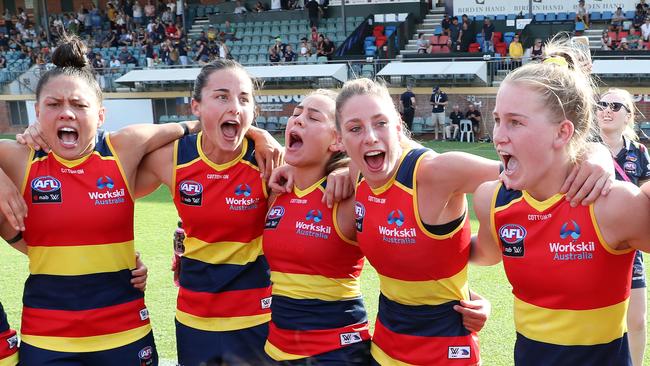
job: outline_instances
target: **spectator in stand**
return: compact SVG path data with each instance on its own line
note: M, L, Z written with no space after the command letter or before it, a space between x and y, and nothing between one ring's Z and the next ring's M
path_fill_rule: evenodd
M472 128L475 135L476 136L478 136L480 129L480 125L482 121L482 117L480 112L477 108L476 110L474 103L469 102L471 103L468 104L468 109L465 115L465 118L470 120L472 124Z
M576 22L582 22L584 23L586 28L589 28L589 12L584 0L579 0L577 9L576 10Z
M9 36L6 34L2 32L0 32L0 51L6 52L8 50L9 46Z
M331 60L334 55L335 49L336 48L334 44L329 38L330 37L326 36L324 38L324 42L322 48L323 50L323 54L328 58L326 59Z
M634 27L639 28L643 25L644 22L646 17L646 12L640 9L642 8L637 8L634 15L633 20L632 22Z
M469 48L469 45L474 42L474 34L470 28L469 27L469 23L465 22L464 21L461 27L461 31L459 36L460 40L460 46L459 48L461 52L468 52Z
M493 39L495 28L490 19L485 17L484 22L482 27L483 43L482 52L490 52L494 51Z
M235 41L239 40L236 36L236 31L235 27L231 24L229 20L226 20L223 27L223 31L221 33L221 39L224 41L230 40Z
M106 15L110 23L110 25L111 29L116 29L116 27L117 11L112 3L108 2L106 5Z
M451 23L449 27L449 46L451 51L454 52L459 51L461 27L456 16L451 19Z
M604 30L601 37L601 50L612 50L612 40L609 36L609 32L606 30Z
M445 110L448 103L448 99L447 94L442 91L437 85L433 89L432 94L430 98L430 103L432 107L432 121L433 127L435 131L435 140L438 140L438 135L439 127L442 136L442 140L445 141L446 139L446 117Z
M206 43L208 42L208 39L206 34L205 31L201 31L199 37L196 39L199 41Z
M187 50L188 52L188 48L186 43L184 39L182 38L175 41L174 46L178 53L179 57L179 61L181 65L185 66L189 64L188 55Z
M428 53L429 43L424 37L424 33L420 32L419 34L418 32L418 38L416 43L417 47L417 53L420 54L426 54Z
M305 5L305 9L307 10L308 14L309 21L312 28L318 27L319 21L319 17L322 11L317 0L308 0Z
M139 64L138 60L133 56L135 55L130 54L129 55L126 61L126 64L131 64L136 66L136 68Z
M217 31L213 25L210 25L207 32L207 38L208 42L212 42L216 41L219 35Z
M269 60L272 65L276 65L280 63L281 57L281 56L278 52L277 48L273 46L269 49Z
M633 50L638 50L643 49L643 42L642 42L640 34L639 34L634 26L630 26L629 33L627 37L627 41L630 49Z
M522 66L522 59L524 52L522 43L520 41L520 36L516 33L512 41L509 46L509 54L511 58L512 62L512 69Z
M450 36L450 29L451 21L449 17L449 14L445 13L442 20L441 21L442 33L445 35Z
M540 38L536 38L534 43L530 50L530 54L531 60L534 60L539 61L542 59L543 51L543 46L542 41Z
M122 64L119 59L118 60L115 56L111 56L111 59L109 63L109 67L111 68L111 72L114 72L118 70L121 65Z
M621 39L619 44L617 50L622 51L628 51L630 50L630 46L629 45L626 37L625 37Z
M415 95L412 91L412 85L407 83L407 90L401 94L400 99L400 110L402 118L408 129L408 131L412 131L412 125L415 113L416 104L416 100Z
M454 140L458 140L458 134L460 127L460 121L465 118L464 114L460 109L459 105L455 104L452 111L449 116L451 122L449 127L448 134L449 139Z
M263 5L261 1L257 1L253 9L254 12L259 12L257 13L263 12L267 10L265 6Z
M169 7L165 7L165 9L161 15L161 19L164 24L172 23L175 19L175 15Z
M285 49L284 56L283 54L284 62L287 63L293 63L296 59L296 55L292 48L293 47L289 44L288 44Z
M172 37L171 35L171 39L175 40L176 39L180 39L185 37L185 34L184 29L181 23L177 23L176 26L176 32Z
M130 54L128 51L127 47L122 47L118 55L118 58L120 62L125 63L128 58Z
M8 7L5 7L5 11L3 17L7 31L9 31L13 28L12 19L13 17Z
M133 35L124 28L120 30L121 33L118 40L118 45L123 46L131 46L133 43Z
M200 65L203 65L209 62L209 53L208 49L207 44L197 41L196 46L194 49L195 59Z
M612 18L611 23L609 28L611 32L612 31L617 32L622 29L622 22L626 20L625 15L625 14L622 9L623 8L619 6L612 16Z
M471 24L471 20L470 22L468 15L464 14L462 14L461 18L462 24L460 25L465 24L467 24L469 26Z
M148 38L143 48L143 49L147 63L147 68L153 68L154 66L154 60L155 54L154 56L153 40L149 39Z
M236 1L236 6L234 10L234 14L240 14L238 15L244 14L248 12L248 9L243 5L242 4L240 0Z
M641 32L642 40L645 42L650 42L650 16L646 16L645 22L641 27Z
M219 49L219 58L224 59L230 59L232 58L228 47L225 43L221 41L217 41L217 42Z
M105 63L102 57L101 53L96 53L94 59L93 59L91 64L95 72L95 77L97 81L102 89L105 87L105 80L103 75L104 73Z
M171 39L176 37L177 35L177 29L175 24L171 22L169 22L166 27L165 30L165 34L167 39Z
M310 34L312 46L317 50L319 46L322 42L323 37L318 32L316 27L311 27L311 31Z
M168 44L168 40L161 44L159 54L159 59L162 64L167 65L171 65L171 61L170 57L171 49Z
M2 69L6 68L7 64L6 63L6 57L5 59L4 55L0 54L0 69Z
M143 23L143 10L140 4L139 0L136 0L133 5L132 10L133 8L133 20L136 26L141 26Z
M90 13L86 8L82 6L82 11L84 16L83 19L84 28L84 32L88 35L92 34L92 30L93 26L92 21L92 17Z
M210 62L211 62L219 58L219 48L216 43L217 42L210 42L208 45L208 52L210 60Z
M156 13L156 9L154 5L152 4L152 0L147 0L147 4L144 7L145 22L149 23L154 20L155 20Z

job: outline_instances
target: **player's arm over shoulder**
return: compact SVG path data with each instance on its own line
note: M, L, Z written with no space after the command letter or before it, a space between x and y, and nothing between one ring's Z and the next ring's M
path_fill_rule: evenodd
M471 193L475 191L479 185L484 182L498 179L499 169L499 162L463 152L448 152L440 154L430 153L422 160L418 174L418 184L423 183L433 184L442 189L448 189L450 193Z
M18 188L23 180L28 158L30 153L30 148L24 145L22 145L13 140L0 140L0 167L11 179Z
M635 248L643 251L650 252L650 186L646 185L641 189L629 182L614 181L610 193L606 196L601 196L594 204L594 210L597 222L605 242L613 249L620 250Z

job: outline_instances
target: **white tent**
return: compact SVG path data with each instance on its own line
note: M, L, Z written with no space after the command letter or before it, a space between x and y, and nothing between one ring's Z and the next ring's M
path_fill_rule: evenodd
M347 81L348 72L346 64L308 64L304 65L288 65L266 66L247 66L246 69L252 76L260 79L275 78L304 77L331 77L343 82ZM123 84L133 84L137 82L149 83L172 82L186 82L190 83L194 81L200 72L200 68L175 68L171 69L155 69L137 70L131 71L116 80L116 82Z
M488 83L487 72L487 63L484 61L471 61L453 62L445 61L443 62L391 62L378 72L379 76L404 75L406 76L411 75L476 75L485 82Z
M650 60L630 60L613 59L609 60L593 60L592 73L604 76L614 74L650 74Z

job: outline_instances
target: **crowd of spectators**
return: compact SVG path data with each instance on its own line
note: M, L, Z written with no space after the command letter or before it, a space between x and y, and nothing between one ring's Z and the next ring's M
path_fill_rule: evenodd
M290 44L283 43L283 39L279 36L275 38L275 44L269 48L269 62L273 65L277 65L281 63L289 63L297 61L299 56L301 57L308 58L313 55L320 57L326 57L329 61L334 54L336 48L333 42L326 35L318 34L315 28L312 28L312 34L317 36L310 41L305 36L300 40L300 44L295 48Z

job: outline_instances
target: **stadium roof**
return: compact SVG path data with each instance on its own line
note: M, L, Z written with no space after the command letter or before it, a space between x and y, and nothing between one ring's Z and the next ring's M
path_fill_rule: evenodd
M343 82L347 81L348 72L346 64L310 64L306 65L288 65L266 66L245 66L246 70L254 77L262 79L271 78L310 77L331 77ZM134 70L129 72L115 81L119 83L133 86L137 82L149 83L170 82L184 82L193 83L201 69L199 68L175 68L173 69L162 69Z
M391 62L378 72L380 76L403 75L463 75L474 74L487 83L488 82L487 71L487 63L484 61L465 61L461 62Z

